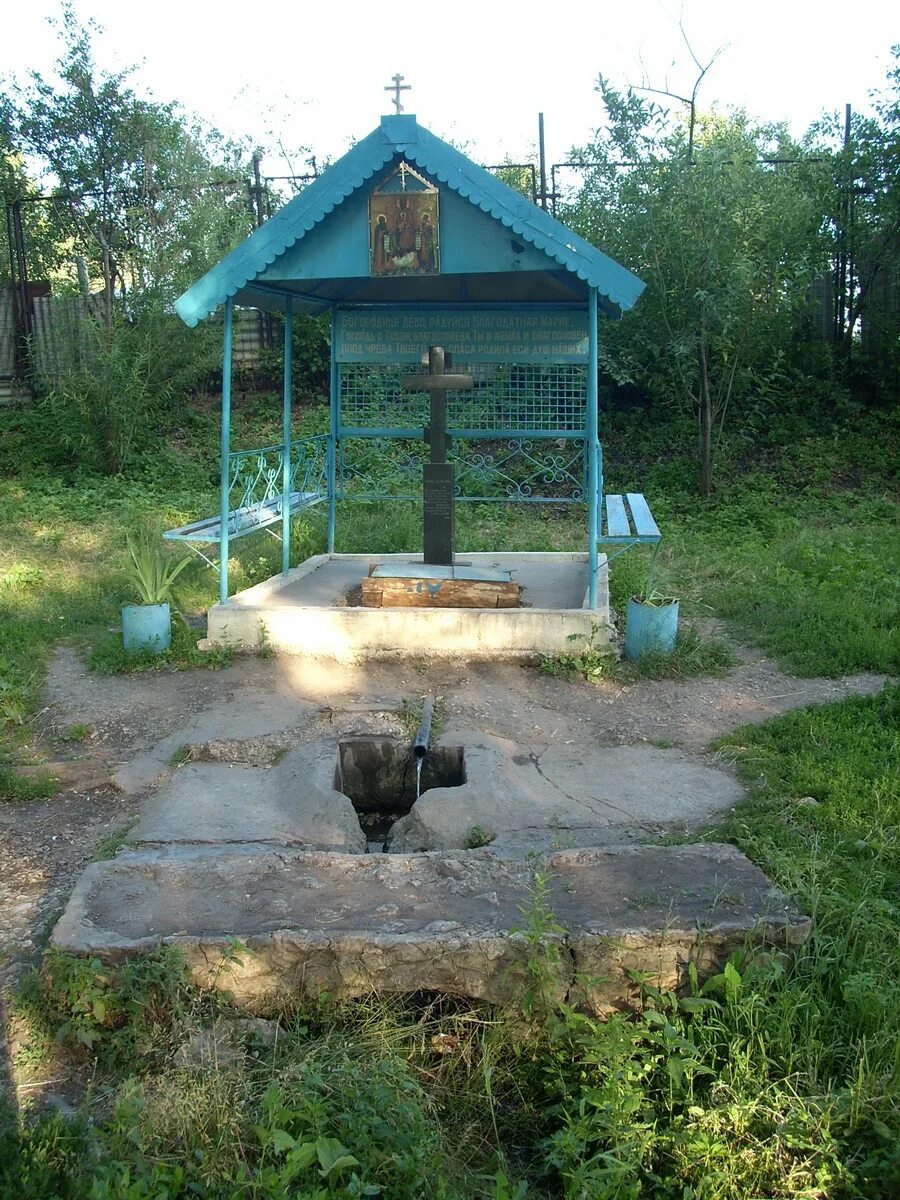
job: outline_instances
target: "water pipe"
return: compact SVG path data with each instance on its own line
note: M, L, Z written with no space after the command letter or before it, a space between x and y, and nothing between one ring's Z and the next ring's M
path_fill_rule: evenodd
M429 747L434 706L434 696L427 696L423 705L422 717L413 744L413 754L416 759L421 760L425 757Z

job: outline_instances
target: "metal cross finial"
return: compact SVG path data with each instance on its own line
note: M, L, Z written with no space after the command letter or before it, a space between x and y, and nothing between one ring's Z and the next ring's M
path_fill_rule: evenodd
M384 88L385 91L393 91L395 94L393 100L397 113L403 112L400 94L403 90L411 90L411 86L401 82L405 77L399 74L396 74L392 77L393 83Z

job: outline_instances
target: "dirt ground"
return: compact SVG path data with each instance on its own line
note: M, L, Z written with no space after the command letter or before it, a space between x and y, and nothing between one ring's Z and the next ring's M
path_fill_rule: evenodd
M150 775L169 764L175 746L250 736L272 728L288 741L371 730L371 717L390 722L390 713L430 693L439 697L445 725L480 730L527 745L538 755L548 746L666 744L700 752L714 739L743 724L760 722L794 708L880 690L886 679L870 674L835 680L790 677L760 653L737 646L739 662L727 677L629 684L571 682L540 673L534 666L508 663L450 663L424 659L345 666L294 658L240 658L223 671L163 671L133 676L102 677L88 672L74 651L61 646L51 662L39 724L49 759L69 762L70 787L48 800L0 807L0 990L6 987L35 958L84 865L104 850L104 840L133 825L142 811L141 771L133 772L128 795L112 784L110 778L124 767L150 763ZM90 727L84 742L64 740L74 726Z

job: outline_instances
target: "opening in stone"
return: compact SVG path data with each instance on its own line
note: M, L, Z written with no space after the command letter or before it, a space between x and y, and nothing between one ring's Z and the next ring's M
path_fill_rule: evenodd
M416 800L416 761L410 744L391 739L361 738L344 739L340 743L334 786L352 801L371 851L381 849L394 822L409 812ZM422 762L420 793L438 787L459 787L466 783L464 752L462 746L440 746L429 749Z

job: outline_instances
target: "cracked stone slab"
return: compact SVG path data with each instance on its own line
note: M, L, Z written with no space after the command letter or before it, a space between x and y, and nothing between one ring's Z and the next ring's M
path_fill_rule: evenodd
M733 774L706 758L677 748L663 749L651 746L593 747L582 745L534 749L484 733L447 731L438 744L463 744L467 782L459 788L434 788L424 793L407 815L395 823L388 838L389 849L406 852L466 847L473 827L488 832L496 850L551 848L555 841L600 842L630 840L622 831L653 832L670 825L695 826L739 802L745 793Z
M529 945L520 930L532 900L532 866L485 851L410 855L352 855L255 846L170 847L154 852L127 852L87 867L51 937L56 948L113 962L167 942L182 946L197 984L225 988L243 1007L258 1009L305 994L350 997L373 992L441 991L502 1004L522 995L528 983ZM551 913L565 932L552 935L560 950L554 993L599 1013L633 1000L635 970L660 987L678 987L692 961L702 974L718 968L735 948L748 943L792 948L804 940L810 923L764 874L732 846L702 845L564 851L546 857ZM244 943L235 960L234 939Z
M333 787L337 754L332 742L297 746L274 767L264 768L218 762L188 763L171 774L144 807L143 816L127 840L133 844L217 844L267 842L282 845L365 853L366 841L350 799Z
M122 766L112 777L113 784L128 796L137 795L150 787L171 770L173 756L184 747L233 738L238 729L243 738L263 736L294 728L313 719L320 706L300 699L273 694L267 697L255 697L251 703L236 700L205 709L192 718L182 727L158 742L153 747Z

